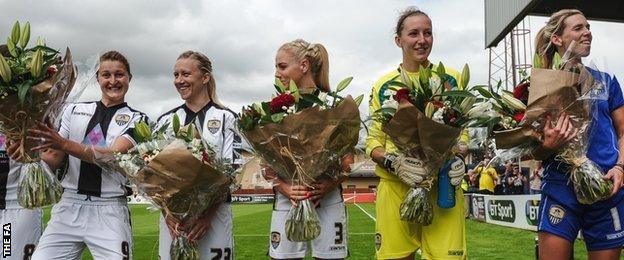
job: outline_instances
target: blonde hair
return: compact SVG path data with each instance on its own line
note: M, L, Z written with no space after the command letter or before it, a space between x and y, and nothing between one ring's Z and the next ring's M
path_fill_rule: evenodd
M552 35L556 35L561 36L565 28L564 20L568 17L579 14L585 16L580 10L574 9L563 9L559 11L554 13L553 13L548 21L544 27L540 29L536 36L535 42L535 46L536 54L540 56L542 65L546 68L550 68L552 65L553 56L557 50L556 46L552 44L551 39Z
M330 91L329 78L329 60L327 50L322 44L318 43L312 44L302 39L298 39L284 44L277 50L286 50L292 53L298 61L306 59L310 62L310 69L312 73L314 82L319 89L328 92Z
M186 51L179 55L178 60L183 59L196 59L199 63L199 69L204 72L209 74L210 77L207 88L207 91L212 102L220 106L225 107L218 101L216 94L216 83L213 74L213 70L212 63L208 57L200 52L194 51L188 50L190 51Z

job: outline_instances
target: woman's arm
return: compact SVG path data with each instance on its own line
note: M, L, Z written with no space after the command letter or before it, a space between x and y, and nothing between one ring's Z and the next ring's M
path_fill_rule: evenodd
M621 165L624 161L624 107L620 107L611 113L611 117L613 121L614 127L615 132L618 138L617 144L619 153L617 161L617 165L610 169L605 176L602 177L605 179L610 179L614 182L614 186L611 194L614 195L621 188L622 184L622 176L624 173L624 169Z

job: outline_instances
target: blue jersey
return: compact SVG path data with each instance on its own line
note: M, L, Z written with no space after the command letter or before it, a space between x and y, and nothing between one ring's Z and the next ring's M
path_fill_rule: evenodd
M559 236L573 242L581 229L588 251L617 248L624 244L624 229L622 225L624 218L624 189L620 189L618 193L610 198L587 206L579 203L574 192L573 185L569 180L570 166L552 159L543 162L545 167L542 184L542 195L540 205L540 213L538 230ZM605 73L589 69L594 79L604 84L608 93L608 99L596 101L592 106L592 123L590 127L589 146L586 155L606 172L616 164L619 155L618 146L618 139L613 121L611 117L611 113L624 105L622 90L616 78Z

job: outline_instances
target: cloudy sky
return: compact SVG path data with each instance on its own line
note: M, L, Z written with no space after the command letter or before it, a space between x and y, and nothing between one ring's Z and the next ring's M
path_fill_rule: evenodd
M395 0L373 1L349 0L302 0L296 1L278 0L244 1L240 0L212 1L189 0L185 1L109 0L105 1L61 0L38 1L28 0L0 0L0 40L7 36L15 20L31 22L33 39L37 36L45 37L49 46L59 49L70 47L82 74L78 82L90 82L79 100L98 100L100 91L93 81L89 81L87 73L100 53L110 50L119 50L129 58L134 77L126 100L131 106L145 112L153 118L182 103L173 85L172 68L178 55L188 49L203 52L213 60L219 99L235 111L239 111L242 106L258 100L268 99L273 91L274 57L276 50L282 43L299 38L326 45L330 55L330 79L333 84L348 76L355 77L347 92L352 94L369 93L372 85L380 76L396 68L401 58L401 50L394 45L393 30L398 13L407 6L416 6L428 12L433 21L435 40L431 60L435 62L440 61L459 70L465 62L471 64L472 84L487 84L488 53L484 48L484 23L483 0L427 0L409 1ZM594 38L591 58L620 78L624 73L624 62L621 45L624 24L592 22ZM530 21L534 34L545 22L545 18L531 17Z

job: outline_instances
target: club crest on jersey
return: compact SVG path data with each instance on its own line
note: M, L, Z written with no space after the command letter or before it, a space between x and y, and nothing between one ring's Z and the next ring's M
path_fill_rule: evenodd
M549 212L549 220L551 224L555 225L561 222L565 215L565 210L561 207L557 205L554 205L550 207Z
M120 126L127 124L130 120L130 116L126 114L120 114L116 116L115 117L115 122Z
M218 132L218 131L221 126L221 121L216 119L212 119L207 121L207 127L210 133L214 134Z
M271 242L272 247L275 249L278 247L281 241L281 236L279 232L271 232L270 240Z

